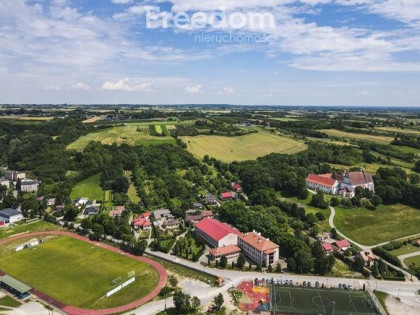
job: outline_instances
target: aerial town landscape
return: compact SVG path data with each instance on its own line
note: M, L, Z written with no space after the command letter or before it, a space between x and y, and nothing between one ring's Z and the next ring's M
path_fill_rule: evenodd
M420 2L412 0L210 0L0 0L0 315L92 315L96 314L185 315L211 314L226 315L419 315L420 307Z

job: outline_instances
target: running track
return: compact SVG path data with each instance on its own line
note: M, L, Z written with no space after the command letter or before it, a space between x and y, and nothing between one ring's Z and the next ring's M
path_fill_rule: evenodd
M126 256L131 258L151 265L159 272L159 281L156 287L149 294L134 302L121 306L112 308L95 310L91 309L84 309L62 304L58 301L54 300L44 293L33 288L32 293L36 295L43 300L60 308L63 312L74 315L91 315L119 313L125 312L138 307L144 304L157 296L162 288L164 287L167 281L167 273L163 266L155 261L147 258L130 254L112 246L98 242L92 241L87 238L71 232L63 231L44 231L42 232L36 232L12 236L6 239L0 240L0 246L12 241L24 238L41 236L46 235L68 236L103 248Z

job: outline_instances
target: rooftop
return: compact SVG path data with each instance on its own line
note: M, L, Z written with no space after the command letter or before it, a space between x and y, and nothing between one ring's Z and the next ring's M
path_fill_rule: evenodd
M306 179L307 182L311 182L312 183L317 184L328 187L333 187L334 185L337 181L334 179L318 175L314 174L309 174Z
M17 291L21 293L25 293L31 290L31 287L30 287L23 283L19 281L8 275L4 275L4 276L0 278L0 281L5 284Z
M240 235L240 232L236 229L227 224L211 218L205 218L196 224L196 227L205 233L209 236L216 241L218 241L223 238L229 234L233 234Z
M22 214L22 212L16 209L8 208L6 209L0 210L0 217L1 215L9 217Z
M260 233L256 233L255 231L252 232L243 234L243 235L239 237L245 242L249 244L260 251L267 252L265 253L270 253L274 251L276 249L280 246L276 244L268 239L263 237Z
M241 251L241 250L238 246L234 245L228 245L226 246L214 248L209 250L209 252L212 256L217 257L223 256Z

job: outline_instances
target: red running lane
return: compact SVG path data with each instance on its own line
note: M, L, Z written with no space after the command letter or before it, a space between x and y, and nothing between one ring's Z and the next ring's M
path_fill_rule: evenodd
M47 235L51 235L66 236L83 241L126 256L144 263L146 263L152 266L158 271L159 277L159 281L157 285L150 293L138 300L125 305L106 309L85 309L74 307L75 306L64 305L61 309L66 313L74 315L89 315L108 314L125 312L136 308L146 303L157 296L161 290L165 285L167 281L167 275L166 271L162 265L155 261L141 256L136 256L109 245L94 241L92 241L87 238L71 232L63 231L44 231L42 232L36 232L12 236L8 238L0 240L0 246L18 239ZM35 294L42 299L46 298L46 294L34 289Z

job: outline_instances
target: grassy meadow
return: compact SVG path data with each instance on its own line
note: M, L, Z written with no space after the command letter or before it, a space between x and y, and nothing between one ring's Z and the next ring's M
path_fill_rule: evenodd
M157 126L151 122L145 123L128 123L123 126L118 126L93 132L81 137L66 147L69 150L74 150L81 151L92 141L96 141L106 145L110 145L114 143L120 144L124 143L135 146L146 145L169 144L175 144L175 140L169 136L164 134L163 136L153 136L149 134L149 125L153 125L155 129L159 134L163 133L161 123ZM191 124L191 122L186 122L182 124Z
M100 174L96 174L81 181L76 184L73 188L69 199L74 200L83 197L87 197L91 200L96 200L100 201L104 199L104 191L100 185Z
M2 270L25 283L46 293L65 304L86 308L105 308L124 305L142 297L151 292L158 282L159 277L157 271L149 265L130 258L73 238L60 236L56 238L48 240L40 246L18 252L12 252L7 255L0 256L0 265ZM104 298L104 294L116 286L111 281L121 276L122 282L128 279L128 274L131 270L135 272L136 281L108 298Z
M207 136L205 135L192 137L186 136L180 137L183 142L187 144L188 151L200 159L208 155L224 162L240 161L249 160L272 153L276 153L293 154L304 150L308 147L305 144L286 137L282 137L278 135L264 132L255 133L236 137L214 136Z
M325 129L320 131L327 134L331 136L342 138L348 138L353 139L370 141L384 144L388 144L394 139L393 137L381 136L365 134L352 133L334 129Z
M374 211L360 208L354 209L347 209L336 207L336 215L334 219L334 223L338 230L351 239L363 245L371 246L383 242L419 233L420 219L420 210L415 209L405 205L399 204L392 205L381 205Z

